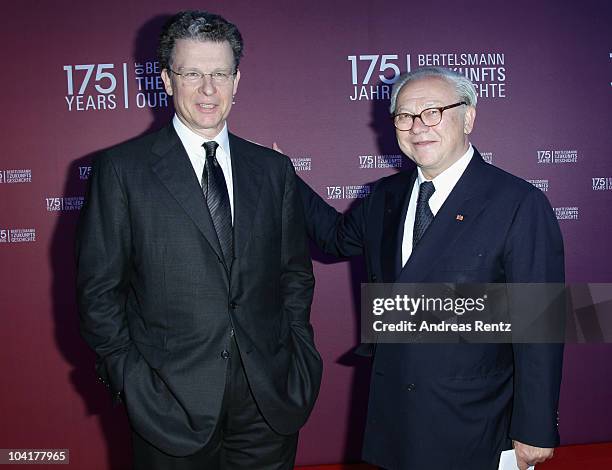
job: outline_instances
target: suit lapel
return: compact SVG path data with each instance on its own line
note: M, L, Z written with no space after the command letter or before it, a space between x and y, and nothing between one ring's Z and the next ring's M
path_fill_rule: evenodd
M383 232L381 242L381 260L383 276L383 281L389 283L395 282L397 276L401 269L401 258L404 223L412 189L417 174L416 170L412 172L406 172L405 178L400 178L397 187L390 188L385 195L385 205L383 223Z
M231 154L234 189L234 242L235 256L240 257L245 251L253 231L253 224L259 203L263 180L263 172L261 166L249 153L249 144L242 139L230 133L229 138Z
M195 174L188 156L178 136L171 124L164 129L160 133L152 148L152 152L156 156L151 165L154 172L201 232L219 258L223 261L223 256L216 232L199 182Z
M440 209L434 219L398 276L398 282L417 282L426 278L429 272L437 265L437 261L448 249L452 249L455 240L463 231L467 229L481 211L486 203L486 199L481 196L482 188L485 184L485 177L482 173L485 163L476 149L472 160Z

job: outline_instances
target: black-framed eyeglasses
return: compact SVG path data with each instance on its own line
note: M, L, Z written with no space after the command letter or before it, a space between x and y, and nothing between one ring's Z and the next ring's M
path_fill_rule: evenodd
M412 129L415 119L418 117L425 126L432 127L437 125L441 122L443 111L463 105L468 105L463 101L442 107L438 107L428 108L415 115L408 113L398 113L391 116L391 117L396 128L401 131L408 131Z
M169 68L170 72L171 72L180 77L183 81L187 83L192 84L200 83L202 79L206 76L210 77L213 84L218 85L225 85L229 83L231 79L233 79L236 74L236 71L220 71L208 73L204 73L196 70L188 70L180 73L173 70Z

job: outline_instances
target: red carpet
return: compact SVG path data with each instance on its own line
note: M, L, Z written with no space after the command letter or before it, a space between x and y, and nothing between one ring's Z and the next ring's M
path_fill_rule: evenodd
M377 470L377 467L365 464L337 464L333 465L327 465L307 466L295 467L295 470Z
M566 446L556 449L554 458L550 461L544 464L536 466L536 470L608 470L612 469L612 443L604 443L602 444L597 444L570 446ZM376 470L376 467L364 464L337 464L335 465L324 465L296 467L296 470Z
M607 470L612 469L612 443L570 446L566 446L556 449L554 458L550 461L544 464L536 466L537 470Z

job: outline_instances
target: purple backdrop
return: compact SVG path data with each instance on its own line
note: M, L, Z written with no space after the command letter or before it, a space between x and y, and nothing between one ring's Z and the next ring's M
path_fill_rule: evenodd
M247 44L240 85L229 123L233 132L268 146L275 140L294 161L298 173L339 209L345 209L369 192L367 184L400 168L402 162L387 114L389 82L398 71L434 63L460 69L476 80L481 97L472 143L494 164L528 180L545 191L557 213L565 239L569 282L612 282L612 258L610 248L612 188L610 113L612 106L612 5L609 1L471 2L339 1L325 3L224 1L216 3L154 0L138 2L110 0L102 3L25 1L6 5L1 38L5 48L2 127L6 149L0 156L0 286L3 327L1 331L0 448L69 448L74 468L102 469L127 467L129 460L129 432L122 409L111 407L105 390L94 381L93 355L79 338L74 296L73 233L86 185L92 153L165 124L171 115L155 63L155 41L163 20L178 9L209 8L239 25ZM362 268L359 260L338 263L313 250L317 285L312 316L325 365L321 395L312 416L301 434L298 461L305 464L358 459L368 382L368 365L348 353L357 342L358 289ZM575 345L567 348L561 400L560 427L564 444L612 440L611 345Z

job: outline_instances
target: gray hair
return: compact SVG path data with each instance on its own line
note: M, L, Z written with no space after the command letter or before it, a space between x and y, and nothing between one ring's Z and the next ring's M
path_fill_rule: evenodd
M450 69L438 67L422 67L401 75L394 84L392 90L390 104L390 113L394 115L396 108L396 104L397 98L402 88L410 81L427 77L438 77L444 79L450 84L454 86L460 100L466 102L468 106L476 106L477 102L477 97L473 83L466 77Z
M177 39L189 39L201 41L228 42L233 53L236 70L243 55L243 39L237 27L220 16L204 11L191 10L178 12L168 20L164 26L160 35L158 50L158 56L162 70L170 67L175 44Z

